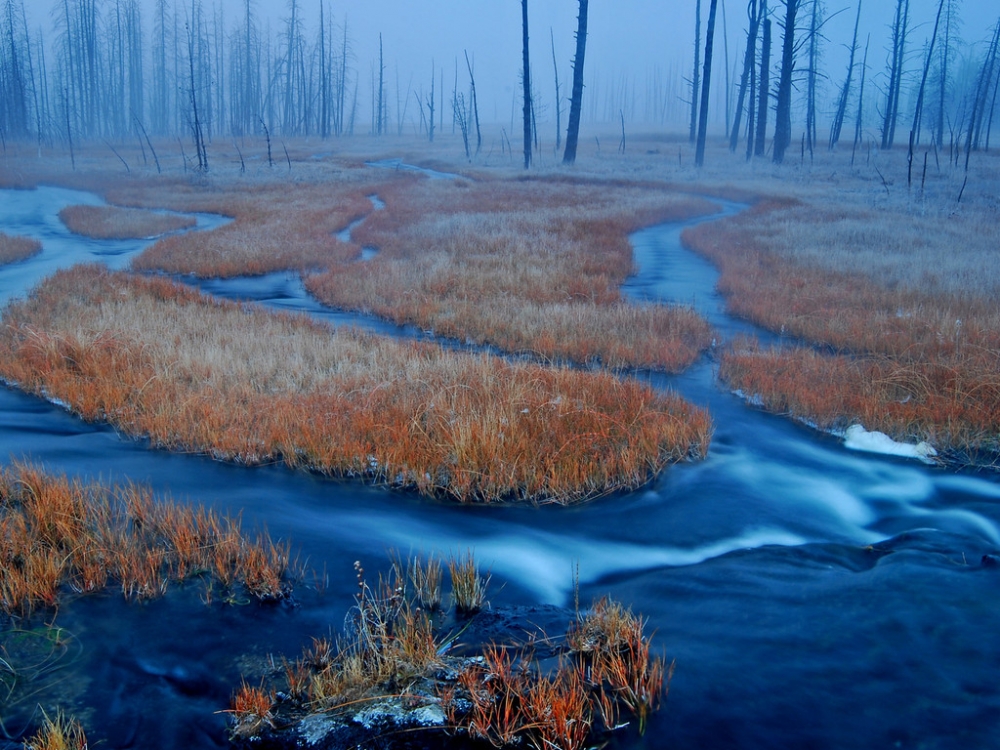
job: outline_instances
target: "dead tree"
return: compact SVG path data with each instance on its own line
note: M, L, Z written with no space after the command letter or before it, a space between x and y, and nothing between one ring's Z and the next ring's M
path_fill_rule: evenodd
M738 145L743 113L750 76L754 69L757 40L761 17L758 0L749 0L747 8L748 18L747 42L739 90L730 137L730 151L735 152ZM752 102L749 110L754 108ZM751 93L751 102L754 100Z
M862 135L864 94L865 81L867 70L867 60L870 42L870 35L868 35L862 64L858 104L855 126L854 140L852 150L852 154L851 165L853 166L858 143L859 143Z
M434 62L432 59L432 70L430 94L427 102L429 113L429 142L433 143L434 139L435 118L435 71Z
M578 27L576 34L576 50L573 62L573 80L571 96L571 102L566 141L566 146L563 159L563 164L573 164L576 157L582 106L583 78L587 33L588 0L579 0Z
M846 114L848 100L853 76L855 56L857 49L857 40L861 11L862 2L859 0L857 10L851 46L849 52L849 62L845 81L842 87L834 120L830 130L829 149L833 150L838 143Z
M907 160L908 169L907 180L908 187L910 186L912 177L912 166L915 143L922 114L925 88L942 13L944 8L945 0L940 0L930 41L926 56L920 83L913 119L909 136Z
M905 48L908 26L909 0L897 0L892 29L892 49L890 54L889 77L886 106L883 119L881 139L881 149L892 149L899 107L899 98L905 53Z
M695 160L696 167L703 166L708 117L711 76L711 69L713 54L714 30L718 0L711 0L706 35L704 67L702 82L701 98Z
M692 144L696 141L697 120L699 104L700 78L700 54L701 50L700 27L701 20L700 16L701 0L696 0L695 20L694 61L693 71L691 84L691 100L690 129L689 139Z
M762 49L758 90L758 98L756 131L754 149L754 156L763 157L766 152L766 134L769 99L771 32L771 20L765 17L763 24Z
M471 64L467 51L464 51L465 57L470 78L470 106L472 113L476 131L476 155L480 154L482 141L478 111L478 102L473 67Z
M522 10L522 62L523 112L522 110L523 126L524 169L530 168L532 157L532 129L531 112L532 114L529 50L528 13L528 0L521 0Z
M791 141L791 109L792 79L795 62L795 28L796 16L801 0L784 0L785 8L781 65L777 90L775 117L775 131L773 149L773 162L778 165L783 162L785 152Z
M556 132L556 143L555 148L556 154L561 148L561 105L560 86L558 72L558 66L554 43L554 32L550 26L550 37L554 74L555 102Z

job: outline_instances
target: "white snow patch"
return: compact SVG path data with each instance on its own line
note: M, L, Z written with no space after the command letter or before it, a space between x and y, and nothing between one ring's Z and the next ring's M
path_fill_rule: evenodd
M737 389L731 392L738 397L746 401L750 405L757 407L763 407L764 403L763 398L758 394L750 394L744 393L741 389Z
M867 431L861 424L855 424L847 428L844 435L844 445L849 449L917 459L925 463L934 464L937 451L928 443L923 441L916 444L901 443L893 440L884 433L877 431Z

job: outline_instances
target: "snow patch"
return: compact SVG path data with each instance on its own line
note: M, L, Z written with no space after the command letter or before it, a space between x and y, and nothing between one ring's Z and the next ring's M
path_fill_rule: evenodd
M844 435L844 445L849 449L916 459L929 464L937 463L934 459L937 455L937 451L928 443L923 441L914 445L895 441L885 434L878 431L867 431L861 424L855 424L847 428Z

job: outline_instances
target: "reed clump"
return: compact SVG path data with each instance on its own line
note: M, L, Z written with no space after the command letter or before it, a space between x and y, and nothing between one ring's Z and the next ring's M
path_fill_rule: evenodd
M546 648L553 652L544 666L533 650L536 641L492 643L480 646L473 657L450 653L457 640L475 624L475 620L452 620L443 612L433 616L421 609L415 592L396 563L389 577L370 587L360 563L354 563L359 586L341 638L334 645L329 639L314 639L294 665L286 664L272 675L277 689L243 687L237 697L253 691L252 722L266 710L268 726L295 726L295 722L313 714L352 716L362 705L379 706L393 716L392 701L411 707L423 705L440 709L440 720L434 724L398 727L404 731L450 732L500 748L528 746L539 749L581 750L627 724L631 715L643 732L650 713L660 707L672 669L653 653L642 619L612 599L601 599L589 613L579 614L563 638L546 638ZM241 705L232 704L234 736L249 739L237 717L247 715L248 695ZM449 562L477 566L470 552ZM270 736L263 722L256 723L257 735ZM456 634L455 625L465 623Z
M242 533L237 523L206 510L155 499L149 489L135 485L101 485L50 475L31 465L17 464L0 470L0 611L9 616L30 616L35 610L56 608L62 595L94 593L117 587L128 600L145 599L163 595L170 582L197 576L207 576L233 590L266 601L285 597L290 592L292 567L288 547L261 536L255 539Z
M32 238L21 236L13 236L0 232L0 265L12 263L31 257L43 250L40 242Z
M689 307L661 304L629 305L621 298L620 286L633 271L629 233L645 225L711 212L710 204L656 187L566 180L483 180L473 183L462 181L397 181L386 185L380 194L387 208L372 215L354 232L359 243L379 248L379 254L367 263L337 265L305 279L310 292L331 306L367 311L401 324L413 324L442 335L563 361L598 362L610 368L645 367L671 371L683 370L707 347L712 335L708 324Z
M254 306L220 302L162 278L139 278L94 267L81 267L50 277L26 300L7 309L0 338L0 376L26 390L63 402L85 419L107 421L123 431L169 449L203 451L223 459L252 464L277 461L330 474L366 476L385 483L468 502L513 500L569 503L644 484L671 462L706 454L711 428L707 414L672 394L661 394L635 381L606 374L507 362L490 356L453 353L431 345L392 341L352 331L335 331L300 316L276 314Z
M752 342L740 342L723 355L720 376L733 387L759 400L766 407L836 431L856 421L900 440L928 441L950 460L960 463L993 463L1000 444L1000 312L996 305L995 245L983 217L974 212L945 221L909 215L901 208L877 216L849 200L822 210L803 201L764 201L740 216L688 230L684 239L722 268L719 286L734 313L813 346L765 350Z
M98 206L74 205L61 209L58 217L71 232L96 239L146 239L195 226L197 222L193 217L162 213L149 210L111 206Z

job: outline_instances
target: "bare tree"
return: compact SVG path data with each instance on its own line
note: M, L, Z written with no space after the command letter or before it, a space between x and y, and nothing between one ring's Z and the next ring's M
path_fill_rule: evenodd
M766 152L766 132L768 117L770 74L771 26L771 20L767 16L766 0L762 12L764 16L762 38L762 46L759 81L758 86L758 98L756 130L754 149L754 155L758 157L764 156Z
M701 45L700 32L701 16L700 12L701 6L701 0L696 0L695 20L694 63L691 84L691 108L689 134L690 143L695 143L696 136L700 86L700 61Z
M711 0L706 35L704 69L702 80L701 100L695 159L695 164L699 167L703 166L705 147L711 83L711 70L713 55L714 32L718 0Z
M730 135L730 151L734 153L738 145L743 113L750 77L754 70L757 40L761 17L759 4L758 0L749 0L747 7L748 21L747 40L741 77L734 118ZM750 111L753 111L753 97L751 93Z
M583 77L587 35L588 11L588 0L579 0L578 25L576 33L576 50L573 62L573 80L571 96L571 101L565 149L563 159L563 164L574 164L576 156L582 107Z
M940 0L929 45L927 50L912 123L909 135L907 161L908 166L907 185L911 184L913 155L918 130L922 114L925 88L927 80L938 30L945 3L945 0Z
M532 121L531 86L529 52L528 9L528 0L521 0L522 10L522 58L523 116L524 169L530 168L532 157Z
M899 107L899 100L905 55L905 49L908 27L909 0L897 0L891 36L892 45L888 75L889 82L886 94L887 99L882 126L881 145L882 149L890 149L893 145Z
M482 140L478 110L478 98L477 98L475 81L473 69L467 50L464 52L470 79L470 106L476 131L476 148L475 152L477 156L481 150Z
M839 141L846 113L854 69L855 57L858 45L857 41L862 2L859 0L857 7L855 24L849 54L849 62L845 81L841 89L836 112L830 132L829 146L830 150L834 149Z
M555 100L556 134L556 140L555 151L558 152L561 148L561 105L560 86L558 72L558 66L555 49L554 40L554 32L550 26L550 37L554 74Z
M781 65L777 90L775 117L775 131L772 157L775 164L782 164L786 150L791 142L791 109L792 79L795 62L795 31L796 15L802 0L783 0L785 8L784 20L782 24L783 37Z

